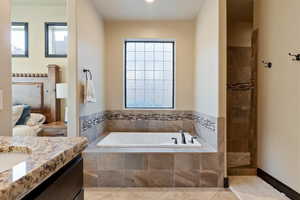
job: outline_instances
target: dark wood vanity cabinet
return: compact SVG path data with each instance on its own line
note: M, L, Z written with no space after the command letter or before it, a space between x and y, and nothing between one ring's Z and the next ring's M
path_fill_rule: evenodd
M23 198L23 200L84 200L83 181L83 160L81 155L71 161L57 172L46 180L36 188Z

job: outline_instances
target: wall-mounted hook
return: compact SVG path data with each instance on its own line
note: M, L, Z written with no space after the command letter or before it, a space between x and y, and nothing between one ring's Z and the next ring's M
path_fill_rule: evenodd
M262 62L266 68L272 68L272 63L270 62L262 61Z
M290 53L287 55L294 57L293 60L294 61L300 61L300 54L294 54Z

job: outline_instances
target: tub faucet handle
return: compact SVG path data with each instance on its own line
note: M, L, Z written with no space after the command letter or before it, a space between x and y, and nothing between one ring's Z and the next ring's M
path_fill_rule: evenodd
M176 138L172 138L173 141L174 139L174 144L178 144L178 139Z
M193 144L194 144L194 140L195 140L199 137L196 136L194 136L192 137L190 142Z

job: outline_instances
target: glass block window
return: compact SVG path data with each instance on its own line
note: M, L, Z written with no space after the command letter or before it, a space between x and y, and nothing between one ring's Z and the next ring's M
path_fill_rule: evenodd
M68 28L66 23L47 23L45 24L46 44L46 57L67 57L68 39Z
M20 22L14 22L12 23L11 32L11 52L13 57L28 57L28 23Z
M175 42L171 41L125 41L125 108L140 109L170 109L174 108L174 56Z

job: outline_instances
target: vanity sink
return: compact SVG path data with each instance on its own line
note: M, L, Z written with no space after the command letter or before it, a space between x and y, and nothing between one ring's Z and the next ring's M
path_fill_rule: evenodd
M28 153L16 152L1 152L0 155L0 162L1 160L0 167L0 173L1 173L12 168L22 162L26 160L29 156L29 154Z

